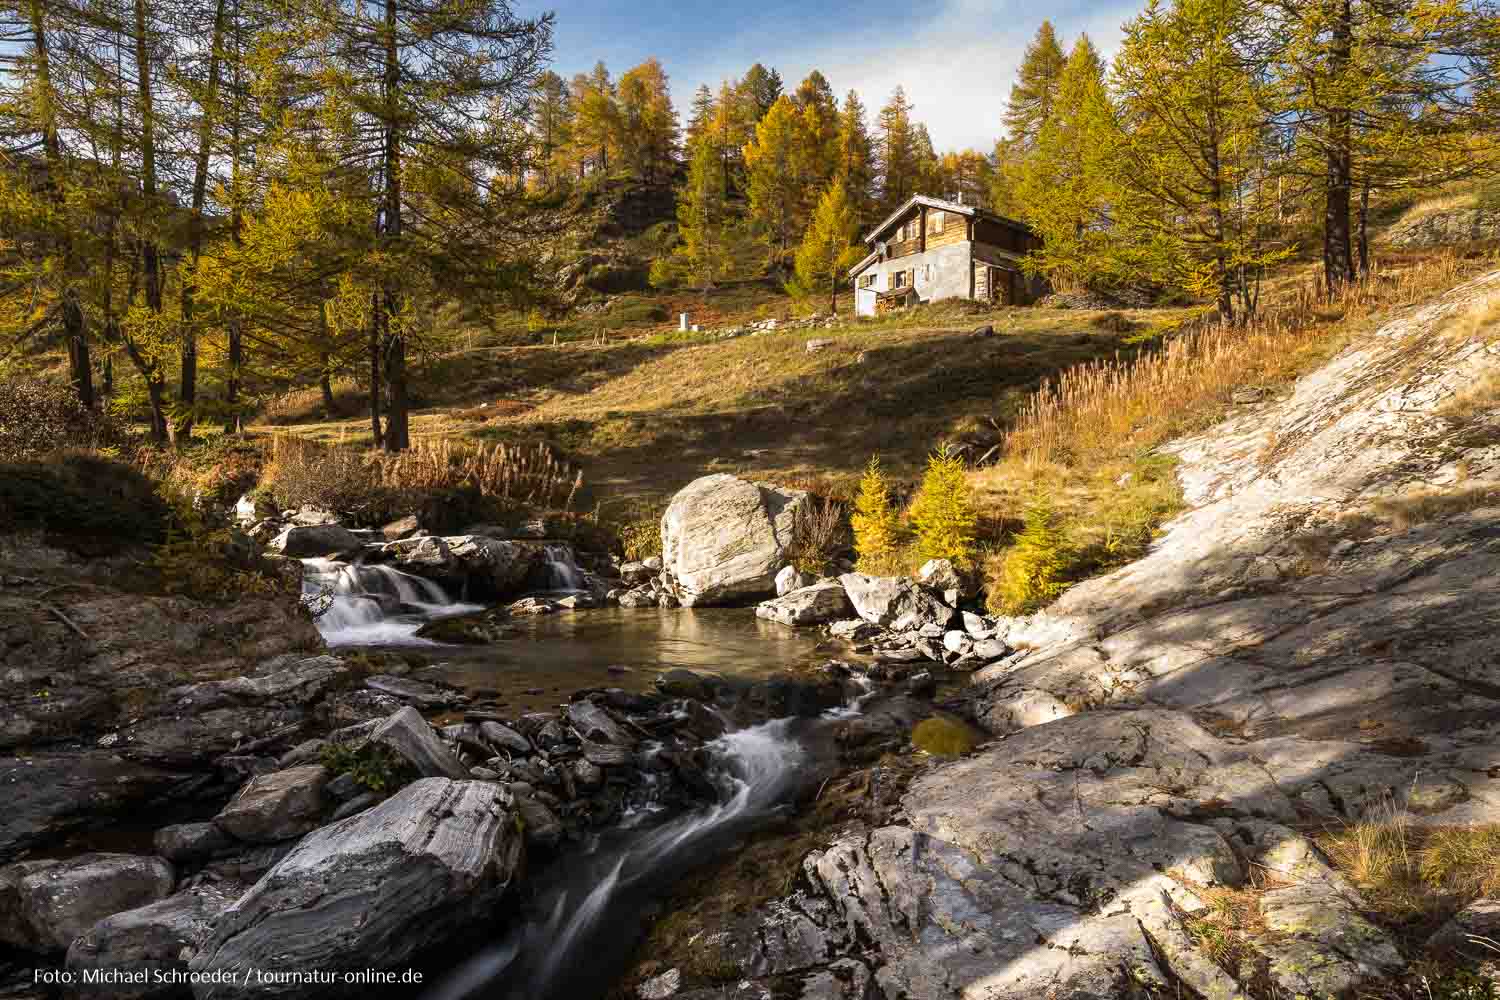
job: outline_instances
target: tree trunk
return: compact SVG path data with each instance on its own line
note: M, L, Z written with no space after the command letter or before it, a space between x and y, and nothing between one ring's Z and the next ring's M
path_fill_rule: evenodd
M326 367L320 372L319 383L324 411L327 418L333 418L336 414L336 402L333 393L329 374Z
M138 101L140 109L140 154L142 195L148 206L156 201L158 192L155 166L153 94L151 88L151 66L147 35L146 0L134 0L134 44ZM159 444L171 443L174 429L166 418L165 385L159 366L149 361L125 338L129 352L146 383L152 411L152 437ZM160 316L163 307L161 267L159 250L153 239L144 238L140 246L143 286L147 306L154 316Z
M379 294L372 294L369 324L368 353L370 366L369 385L369 409L374 447L381 448L384 442L381 399L382 377L381 352L382 354L381 318Z
M95 404L92 367L84 313L75 289L68 287L62 305L62 318L69 355L70 379L81 404L87 409L92 409Z
M398 29L396 0L385 0L385 70L383 84L385 120L385 164L384 243L389 250L398 255L402 237L402 141L398 96L401 84L397 33ZM383 311L382 323L385 335L385 379L388 390L388 412L382 445L387 452L398 452L408 447L408 406L405 331L402 318L403 297L396 273L387 273L380 298Z
M1352 114L1348 108L1336 107L1329 111L1325 175L1324 260L1326 289L1331 298L1341 286L1356 278L1351 233L1352 145ZM1353 18L1350 0L1334 0L1335 14L1329 60L1330 75L1339 82L1347 72L1353 47Z
M1359 275L1361 279L1367 278L1370 270L1368 231L1368 220L1370 189L1369 181L1365 180L1361 186L1361 190L1357 226L1357 236L1359 260Z

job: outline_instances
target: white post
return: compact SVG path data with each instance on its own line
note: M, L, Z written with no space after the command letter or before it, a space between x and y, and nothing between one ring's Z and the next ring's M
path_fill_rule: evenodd
M679 332L687 332L689 329L689 314L685 312L680 314L680 319Z

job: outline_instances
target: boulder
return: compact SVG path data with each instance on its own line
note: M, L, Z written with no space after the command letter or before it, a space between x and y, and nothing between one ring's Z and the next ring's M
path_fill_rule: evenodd
M349 672L341 660L329 654L301 660L286 668L258 676L243 676L182 686L172 690L167 694L180 708L201 711L234 705L276 702L299 705L310 704Z
M373 808L310 834L218 918L189 970L201 973L250 969L290 972L354 970L407 967L414 957L486 922L508 887L520 861L522 840L511 794L500 784L430 778L414 782ZM305 984L246 982L243 976L230 983L195 983L194 994L201 1000L217 1000L320 995Z
M358 550L361 546L357 537L341 525L334 524L295 524L285 529L269 543L270 550L290 558L308 558L333 556Z
M524 829L525 841L528 847L552 848L561 841L564 831L562 823L548 807L532 795L517 794L515 798L515 807L521 819Z
M203 860L233 845L233 839L213 822L199 822L165 826L157 830L153 838L153 846L159 855L175 863Z
M867 622L898 631L915 630L931 623L945 628L953 615L953 610L911 580L903 577L877 577L856 573L846 573L839 578L856 613Z
M794 566L788 565L776 574L775 581L776 593L778 597L784 596L790 592L811 586L817 581L813 576L798 569Z
M369 742L389 749L408 762L424 777L445 777L456 780L467 778L468 772L437 735L415 708L407 706L389 717L370 734Z
M602 708L587 699L569 703L565 711L568 720L582 739L624 747L634 747L638 741L629 731Z
M645 562L633 561L624 563L619 570L620 579L626 583L633 586L647 583L657 574L643 563Z
M173 891L175 877L172 865L157 857L109 853L90 853L59 861L19 862L0 869L0 943L36 952L64 952L77 937L105 917L164 899Z
M328 769L320 765L305 765L253 778L214 819L214 824L239 840L254 843L271 843L298 837L316 827L324 805L323 791L329 777Z
M454 696L431 684L421 681L384 674L378 674L365 679L365 687L370 690L389 695L409 704L424 707L439 707L447 705L454 700Z
M808 494L745 481L724 473L698 478L676 494L662 518L663 568L676 580L679 599L684 606L723 604L774 594L776 574L785 564L798 510L806 503Z
M949 559L931 559L922 565L916 575L916 579L922 586L939 593L955 590L962 594L965 589L965 581Z
M532 750L530 743L524 736L504 724L493 721L483 721L478 724L481 737L495 747L521 754L530 754Z
M73 941L66 954L66 969L77 976L76 996L136 999L181 996L181 988L168 981L173 974L182 974L214 919L233 902L236 894L218 886L203 884L150 904L105 917ZM115 971L120 976L91 984L87 982L89 975Z
M657 601L656 597L649 587L642 586L625 592L617 597L620 608L632 609L657 606Z
M781 597L763 602L756 609L757 617L790 626L803 626L818 625L844 618L851 613L852 607L843 585L836 581L826 581L792 591Z
M415 536L421 529L420 519L415 515L408 516L389 522L380 529L382 537L387 541L399 541Z
M1480 899L1463 908L1429 940L1428 947L1437 952L1453 951L1473 960L1479 961L1491 958L1494 954L1486 948L1484 942L1500 942L1500 899Z
M398 569L414 575L462 586L475 598L498 599L511 596L523 588L533 568L543 561L544 549L535 543L502 540L478 535L462 535L446 537L427 536L410 538L385 544L380 550L380 557L391 561Z

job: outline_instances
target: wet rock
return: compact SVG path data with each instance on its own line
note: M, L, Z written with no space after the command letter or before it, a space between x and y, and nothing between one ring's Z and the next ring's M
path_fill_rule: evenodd
M339 802L345 801L357 795L362 791L363 787L351 772L343 772L330 779L324 790L329 798Z
M686 606L716 604L761 597L775 592L775 574L786 564L786 548L790 543L797 511L806 502L807 494L749 482L726 474L715 474L695 480L676 494L662 517L663 565L677 583L679 600Z
M339 805L330 818L330 822L337 822L362 812L376 805L381 799L381 795L373 791L363 791Z
M836 581L827 581L791 591L783 596L761 603L756 610L757 617L790 626L811 626L842 618L852 612L852 607L842 584Z
M269 543L270 550L285 556L298 559L335 556L356 551L362 546L358 538L345 528L335 523L323 524L298 524L287 528Z
M622 564L619 571L620 578L628 585L636 586L647 583L658 573L647 566L643 562L635 561Z
M67 952L66 967L80 979L75 995L85 997L138 998L181 995L181 989L166 980L171 973L182 973L214 920L238 895L205 883L156 902L105 917L72 942ZM146 980L138 983L114 981L88 985L87 976L111 970Z
M203 860L231 846L234 842L232 838L212 822L200 822L165 826L157 830L153 838L153 846L159 855L175 863L198 861Z
M681 716L682 722L679 727L691 733L701 740L707 741L716 739L727 731L727 724L723 717L695 699L684 699L673 714Z
M125 854L91 853L60 861L20 862L0 869L0 943L36 952L64 952L77 937L107 916L164 899L171 894L176 879L171 865L160 858Z
M421 524L419 518L413 514L390 522L381 528L381 535L387 541L400 541L416 535L421 529Z
M202 711L229 705L252 705L270 702L304 705L314 702L349 673L348 667L335 656L325 655L300 660L284 669L252 676L242 676L220 681L205 682L172 689L167 696L181 709Z
M631 763L635 756L630 749L614 745L597 743L585 739L582 743L584 758L591 763L601 767L619 766Z
M416 632L417 636L441 643L468 645L483 645L501 641L518 634L519 630L513 625L508 623L508 616L503 612L489 611L470 615L460 615L442 618L424 623Z
M527 597L508 606L507 610L512 616L522 617L552 614L558 610L558 605L554 602L546 599L534 597Z
M440 689L434 685L413 679L380 674L365 679L365 688L388 695L408 704L429 708L446 706L454 700L454 694Z
M389 799L360 815L310 834L217 919L199 954L190 963L191 970L396 968L407 966L413 957L488 918L510 884L522 853L511 794L498 784L433 778L414 782ZM205 985L194 990L200 1000L306 995L306 987L294 984L246 984L242 978L234 984Z
M617 599L620 607L630 609L652 607L657 606L657 599L655 593L648 587L639 587L620 594Z
M578 700L569 704L565 710L569 722L583 739L629 748L635 746L638 740L606 711L589 700Z
M876 577L855 573L846 573L839 578L857 614L868 623L896 630L915 630L926 624L934 624L945 627L953 614L952 610L909 579L902 577Z
M23 758L0 758L0 859L11 857L21 850L59 842L64 835L85 825L98 823L157 797L171 794L172 790L193 778L189 774L126 760L107 750L90 750L73 753L39 753Z
M405 760L423 777L446 777L457 781L468 777L467 770L444 744L415 708L407 706L389 717L370 733L369 742L386 748Z
M530 742L518 732L499 722L493 721L484 721L479 723L479 731L482 738L495 747L522 754L529 754L531 750Z
M237 839L252 843L270 843L300 836L317 826L324 804L323 790L330 774L322 765L308 765L257 777L247 784L215 818L214 824Z
M708 677L683 669L674 669L665 672L656 678L656 686L663 694L673 697L682 697L702 699L712 698Z
M522 820L526 844L530 847L550 848L555 846L561 841L564 831L563 825L554 813L536 797L527 795L516 795L515 800L515 807Z
M575 786L585 792L593 792L602 786L604 781L604 773L600 767L585 759L580 759L572 764Z
M637 996L642 1000L666 1000L676 994L681 988L682 978L681 969L673 968L640 984L637 989Z

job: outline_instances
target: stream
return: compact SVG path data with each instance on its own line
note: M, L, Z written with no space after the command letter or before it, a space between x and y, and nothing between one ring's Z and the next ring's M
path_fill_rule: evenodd
M685 811L648 806L531 872L521 889L522 912L506 924L498 939L457 962L422 995L423 1000L598 1000L620 981L649 927L650 905L696 868L723 856L735 843L816 789L835 769L834 723L859 712L869 694L856 690L848 705L813 718L781 718L730 732L707 745L718 802ZM818 638L755 618L752 609L595 609L518 619L514 636L487 646L443 646L414 635L426 620L479 610L451 599L437 584L384 566L363 566L308 560L307 593L332 593L318 626L331 646L403 650L442 665L451 684L511 707L553 708L579 689L605 686L647 691L661 672L679 668L745 679L768 677L827 660ZM565 565L552 573L557 593L569 591Z

